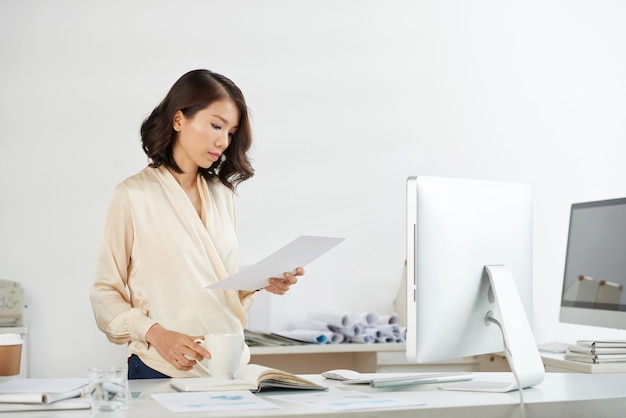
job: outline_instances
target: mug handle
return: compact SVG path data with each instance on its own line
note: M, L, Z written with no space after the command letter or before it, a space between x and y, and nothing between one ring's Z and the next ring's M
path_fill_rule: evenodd
M194 358L194 359L199 367L202 369L209 375L210 375L210 372L208 368L201 363L201 362ZM196 343L202 343L205 341L202 339L197 339L193 341Z

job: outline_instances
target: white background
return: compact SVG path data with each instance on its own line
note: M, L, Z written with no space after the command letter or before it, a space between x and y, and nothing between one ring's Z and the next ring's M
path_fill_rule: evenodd
M208 68L231 77L244 91L252 112L255 143L252 154L257 175L239 188L238 215L242 264L251 264L301 234L341 236L347 240L313 264L289 296L271 298L268 319L275 328L324 306L355 311L391 312L404 261L404 188L407 175L432 175L529 182L535 195L534 259L535 337L540 342L606 337L626 338L625 332L558 323L558 314L570 203L626 196L625 132L626 127L626 3L618 0L468 1L395 1L375 0L167 1L1 0L0 5L0 277L20 281L27 291L30 377L83 376L89 366L124 362L126 347L112 345L95 326L88 296L93 276L95 254L105 213L114 185L146 166L138 135L139 125L181 74L194 68Z

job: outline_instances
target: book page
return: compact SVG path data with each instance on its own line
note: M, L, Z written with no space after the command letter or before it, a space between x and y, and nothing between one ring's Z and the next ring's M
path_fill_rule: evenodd
M172 378L170 382L171 386L181 391L188 392L224 390L245 390L257 391L264 387L304 389L313 389L324 390L326 388L308 380L287 372L256 364L248 364L241 367L237 373L236 379L207 377L195 378Z
M256 382L250 382L240 378L232 379L225 377L200 377L196 378L192 377L190 378L172 378L170 382L171 386L178 390L185 392L215 391L234 390L256 390L257 386Z
M221 377L177 378L171 379L171 386L179 390L188 392L199 391L224 390L257 390L259 385L259 378L262 373L271 369L264 366L252 364L242 366L238 370L234 380L227 377Z
M258 383L259 389L264 387L304 389L312 389L323 390L327 388L301 377L285 371L271 368L265 366L253 364L249 364L240 368L237 374L240 378L250 381L255 378Z

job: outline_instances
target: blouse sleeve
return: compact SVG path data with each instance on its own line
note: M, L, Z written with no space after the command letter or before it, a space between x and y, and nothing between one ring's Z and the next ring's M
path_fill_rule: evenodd
M95 281L92 286L90 295L92 307L98 328L103 331L111 342L121 344L136 340L145 341L145 334L156 321L148 317L146 311L132 306L127 289L127 285L131 251L133 244L133 223L128 192L125 185L121 184L116 188L108 210L96 263Z
M240 290L238 293L244 312L248 312L253 303L254 299L254 295L257 291L244 291Z

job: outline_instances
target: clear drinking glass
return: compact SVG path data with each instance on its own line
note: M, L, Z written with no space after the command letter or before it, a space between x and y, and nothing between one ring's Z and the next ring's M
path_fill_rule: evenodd
M96 367L90 368L88 376L91 393L91 401L92 409L100 411L114 411L120 408L126 402L128 391L127 368L124 366L116 367L104 367L106 368Z

